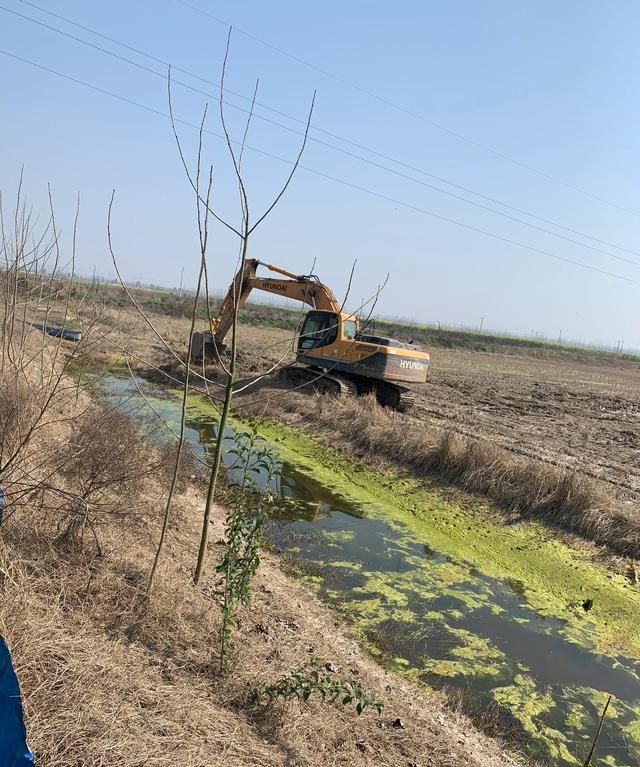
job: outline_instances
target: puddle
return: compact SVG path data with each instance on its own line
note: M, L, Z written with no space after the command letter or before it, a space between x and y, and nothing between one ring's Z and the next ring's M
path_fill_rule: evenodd
M634 657L600 652L592 624L584 617L584 631L576 631L565 616L538 609L527 598L526 584L517 578L496 578L451 554L442 543L442 533L431 535L428 522L412 525L392 507L361 498L357 483L345 491L344 476L338 493L293 463L286 461L272 484L281 496L292 500L269 524L267 535L272 545L298 563L306 579L324 599L345 613L390 666L435 686L459 690L461 700L477 715L485 712L498 720L516 737L525 737L532 756L555 765L582 764L587 756L607 694L615 695L598 744L596 764L612 767L640 767L640 664ZM187 437L196 450L206 457L215 433L215 421L199 407L189 411ZM141 399L132 382L109 375L100 384L108 398L121 398L142 418ZM179 416L179 399L157 386L139 381L153 405L168 421L175 423ZM236 456L226 456L228 466Z

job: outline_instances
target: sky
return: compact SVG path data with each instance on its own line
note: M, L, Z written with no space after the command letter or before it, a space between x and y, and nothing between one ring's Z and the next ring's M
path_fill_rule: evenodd
M228 150L220 137L219 82L229 24L233 26L225 87L226 114L232 139L240 140L257 78L258 95L243 162L252 216L257 219L281 187L299 150L303 126L315 91L310 134L300 167L280 203L253 234L249 256L299 272L315 271L340 297L345 292L352 264L358 260L348 306L352 311L390 275L375 310L381 316L529 334L640 348L640 216L638 100L640 6L632 0L540 0L516 3L505 0L401 0L397 3L326 0L322 3L189 0L85 2L78 0L0 0L0 189L10 209L24 167L23 190L41 222L47 219L47 183L51 188L65 248L70 248L74 208L79 193L78 271L113 276L106 234L107 208L115 188L111 237L124 279L167 286L194 285L199 258L194 195L185 177L167 116L167 63L173 66L173 105L187 161L195 164L199 124L207 103L202 165L212 165L214 207L230 224L240 223L239 199ZM226 289L235 267L239 243L223 226L211 225L209 253L212 290ZM74 22L156 58L151 59L67 22ZM114 56L87 46L73 37L107 50Z

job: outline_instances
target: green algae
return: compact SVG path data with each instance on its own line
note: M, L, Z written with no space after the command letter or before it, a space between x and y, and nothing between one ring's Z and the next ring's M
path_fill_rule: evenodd
M585 730L588 722L588 714L586 708L579 704L575 704L567 716L565 720L568 727L575 732Z
M498 579L516 581L527 602L540 614L560 617L567 621L566 633L579 644L591 644L595 651L612 656L621 652L640 659L640 635L637 629L637 616L640 612L640 591L632 587L624 577L609 572L605 565L595 561L593 554L552 538L542 525L533 523L505 526L496 521L484 506L465 507L445 500L436 492L413 479L388 472L374 472L355 462L333 453L299 430L270 422L261 422L258 427L260 435L276 445L281 457L294 463L298 470L329 486L336 495L344 497L349 503L366 506L369 514L383 514L390 525L399 522L411 530L416 540L428 540L430 546L451 556L454 560ZM587 597L594 600L593 610L586 614L580 605Z
M411 665L410 661L404 658L400 657L394 657L387 661L388 666L393 670L400 673L404 673L409 669Z
M353 540L355 537L355 533L352 531L331 531L325 533L324 536L332 542L339 543L344 543Z
M517 713L517 718L528 734L545 742L548 752L553 758L558 759L570 764L580 764L580 760L567 748L568 738L566 734L541 722L541 716L552 711L556 705L552 697L548 692L541 693L537 690L534 681L521 673L514 677L512 685L493 689L493 697L497 703L510 710Z
M497 677L502 673L502 665L506 660L505 654L496 648L486 639L478 636L467 630L460 628L449 628L450 633L460 641L459 645L453 647L448 659L437 659L425 658L424 667L426 671L437 676L454 678L461 677L468 679L480 676Z
M604 694L588 688L567 687L564 694L539 684L525 665L517 664L515 676L509 658L488 640L465 629L446 625L453 642L445 657L431 657L428 631L420 637L419 620L441 625L487 611L495 616L504 612L488 585L477 581L479 573L507 584L536 614L562 619L559 630L571 643L608 656L615 668L617 655L640 658L640 639L635 628L640 596L623 578L613 575L589 553L551 538L548 530L535 522L503 527L485 506L464 506L446 501L437 491L411 477L389 472L376 472L328 450L300 430L269 422L258 424L259 435L276 446L282 460L295 466L296 471L320 483L362 516L382 520L397 536L386 536L390 558L397 554L412 571L370 570L361 563L340 558L340 549L355 539L352 530L328 530L321 532L329 551L339 555L334 561L312 560L326 575L304 576L306 581L352 617L359 632L368 638L370 649L394 670L406 674L419 672L453 680L512 679L512 683L490 689L494 701L518 720L525 731L556 762L578 765L576 737L586 743L596 723ZM626 746L639 757L640 727L633 703L613 702L610 717L629 741ZM325 576L332 571L358 575L359 585L347 590L329 586ZM211 420L216 414L203 398L190 402L189 415ZM425 646L420 657L401 643L384 647L385 632ZM427 553L434 550L445 556L425 566L425 557L415 552L415 542L423 542ZM514 614L508 618L518 625L527 625L532 617ZM586 598L593 599L594 607L588 614L580 607ZM622 767L611 754L599 763ZM444 597L451 603L435 607Z

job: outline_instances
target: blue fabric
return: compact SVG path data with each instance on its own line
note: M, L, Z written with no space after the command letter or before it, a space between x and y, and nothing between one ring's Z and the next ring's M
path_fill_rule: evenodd
M13 667L9 650L3 638L0 636L0 767L33 767L34 761L33 755L27 744L25 727L18 680Z

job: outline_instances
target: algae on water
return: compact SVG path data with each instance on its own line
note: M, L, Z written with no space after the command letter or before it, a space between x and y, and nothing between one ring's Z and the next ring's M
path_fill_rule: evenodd
M613 576L589 554L550 538L543 527L536 524L502 525L481 506L469 507L449 502L411 477L373 472L322 447L305 433L278 424L261 423L258 432L275 445L286 465L277 487L290 502L272 532L273 543L303 563L307 582L346 615L394 670L424 678L428 683L458 686L488 707L498 705L530 739L535 754L561 765L583 762L607 692L615 694L609 726L604 728L599 747L599 762L614 767L640 765L640 634L636 628L640 605L640 592L618 576ZM216 414L204 397L191 397L189 407L190 436L205 443L215 434ZM579 607L586 597L594 599L594 608L587 613ZM171 418L171 403L161 399L162 412Z

